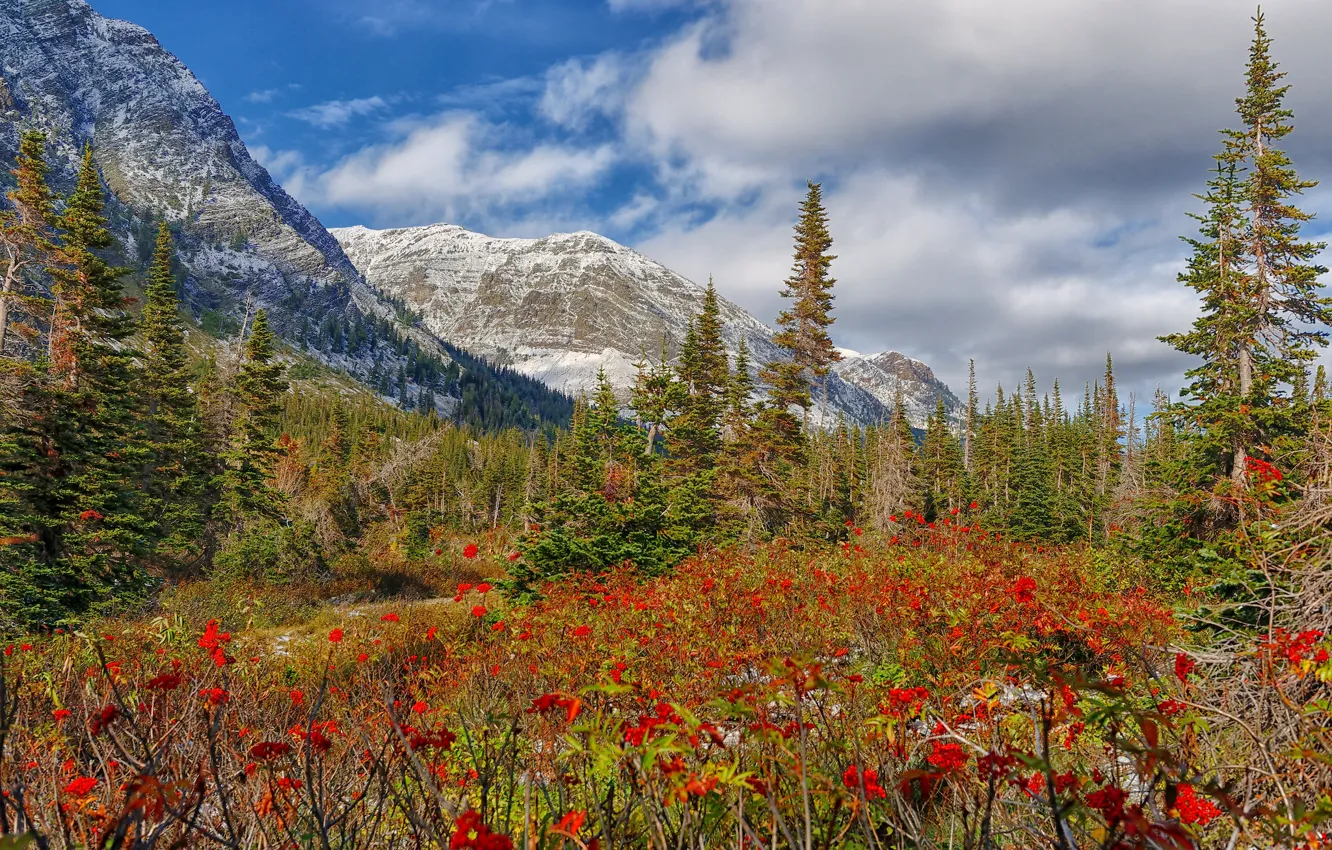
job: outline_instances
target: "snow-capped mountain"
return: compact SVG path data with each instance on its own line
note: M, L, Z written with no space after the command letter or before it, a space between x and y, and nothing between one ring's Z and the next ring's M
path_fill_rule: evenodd
M390 344L353 351L328 343L327 324L346 326L366 316L393 317L395 309L371 289L319 221L277 184L251 156L231 120L195 76L144 28L98 15L85 0L0 0L0 163L13 162L20 133L30 127L47 132L53 183L67 192L82 145L90 142L110 194L108 210L127 265L143 264L150 256L157 220L168 220L176 233L185 304L206 331L225 337L239 327L248 309L267 308L274 328L294 348L363 380L400 368L407 361ZM411 336L421 348L447 364L451 356L441 342L422 329L398 324L394 334ZM419 394L413 384L398 400L410 404ZM10 179L6 164L0 167L0 193Z
M330 322L346 326L366 316L397 317L403 304L421 317L414 326L396 322L397 330L445 361L461 347L560 390L586 388L603 366L620 386L631 382L640 354L675 356L689 320L700 308L703 287L611 240L586 231L534 240L496 239L445 225L383 232L354 227L331 234L251 157L234 124L194 75L142 27L102 17L83 0L0 0L0 162L12 161L21 131L33 127L48 132L53 183L68 191L81 146L90 141L110 194L108 210L127 265L147 261L157 221L165 218L176 232L185 305L205 330L223 338L236 329L247 309L266 308L278 333L294 348L373 384L406 361L391 345L349 350L324 330ZM884 397L855 370L844 369L827 382L827 408L815 420L828 422L839 413L856 423L885 419ZM731 354L744 337L756 365L780 355L770 329L735 305L722 302ZM928 411L935 396L917 398L908 390L909 410ZM411 403L419 395L414 385L400 401ZM9 175L0 167L0 192ZM496 372L494 380L519 380Z
M593 385L597 371L604 368L616 386L630 386L643 353L658 360L664 342L668 359L675 357L689 322L700 310L705 288L625 246L592 232L558 234L539 239L494 238L445 223L431 226L386 230L355 227L330 230L371 286L417 313L430 332L559 389L575 392ZM862 425L882 421L892 403L892 377L868 361L862 368L839 370L827 384L828 409L821 418L830 424L839 413ZM756 365L781 356L771 329L733 303L720 298L726 345L733 357L743 337ZM923 364L918 364L934 383L902 381L912 424L923 426L941 386ZM887 398L877 392L881 385L890 388Z
M938 398L942 398L948 418L956 423L964 416L964 405L943 382L938 379L928 365L894 351L889 351L868 355L842 348L843 360L834 366L835 371L846 381L865 389L888 408L893 408L900 392L907 419L914 428L923 429L929 417L935 413Z
M346 308L358 288L365 299L375 300L336 243L310 213L286 193L250 155L230 119L190 71L142 27L98 15L84 0L0 0L0 86L18 119L0 124L0 149L11 158L20 132L30 126L47 131L53 148L52 165L67 170L84 142L93 142L96 160L119 206L116 223L124 241L137 221L162 217L183 227L185 268L193 275L197 309L213 309L251 293L255 303L273 310L280 325L296 308L321 311Z

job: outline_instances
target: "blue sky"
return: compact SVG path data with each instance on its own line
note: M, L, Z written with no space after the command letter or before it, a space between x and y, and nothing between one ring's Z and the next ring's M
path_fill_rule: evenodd
M418 120L450 111L485 116L506 138L489 137L488 145L497 150L568 136L560 128L542 119L537 108L548 68L615 50L647 48L698 15L696 10L668 6L615 10L602 0L322 0L233 0L182 4L176 0L97 0L99 12L143 25L188 65L235 120L248 145L282 172L283 156L299 155L311 167L329 166L392 135L391 123ZM630 163L619 163L601 175L603 184L584 187L559 218L574 221L584 205L589 225L603 220L620 197L632 194L645 175ZM382 214L371 204L312 204L329 227L361 223L417 225L433 218L409 211ZM507 227L479 210L457 223L483 228ZM584 144L596 136L597 128L582 126L578 135Z
M1195 199L1241 88L1253 0L585 0L91 0L100 13L143 24L196 73L234 119L255 156L327 225L394 227L446 221L496 235L534 236L585 228L619 239L697 281L714 274L721 293L769 323L783 304L777 293L790 265L790 228L807 179L823 180L837 256L837 343L861 351L898 350L929 363L953 387L964 386L968 359L976 359L982 386L1015 386L1027 369L1075 388L1100 374L1107 350L1115 355L1123 387L1177 389L1184 362L1155 338L1190 324L1197 302L1176 280ZM1305 177L1332 177L1332 63L1321 36L1332 28L1332 5L1323 0L1269 0L1264 6L1297 117L1289 147ZM1332 190L1310 191L1305 208L1332 215Z

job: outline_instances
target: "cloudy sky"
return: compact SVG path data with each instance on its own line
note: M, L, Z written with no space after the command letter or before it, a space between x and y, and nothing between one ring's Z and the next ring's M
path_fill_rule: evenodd
M836 342L866 352L892 348L926 361L957 390L964 389L967 359L975 357L983 388L1013 384L1028 367L1079 390L1113 352L1121 381L1141 392L1177 388L1185 364L1155 337L1188 326L1196 310L1193 295L1175 282L1199 189L1241 89L1254 5L1250 0L234 0L187 4L176 0L92 0L100 12L145 25L197 73L232 116L257 157L328 225L391 227L446 221L496 235L536 236L587 228L623 241L698 281L713 274L722 293L771 323L790 261L791 225L807 179L823 181L838 261ZM1309 233L1332 230L1332 4L1322 0L1273 0L1264 7L1297 118L1288 146L1303 176L1330 180L1307 196L1306 207L1322 214Z

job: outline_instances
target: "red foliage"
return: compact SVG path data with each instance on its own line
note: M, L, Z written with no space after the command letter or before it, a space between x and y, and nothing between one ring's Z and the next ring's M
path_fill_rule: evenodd
M474 810L468 810L458 817L449 846L450 850L512 850L512 840L507 836L492 833L489 827L481 820L481 816Z

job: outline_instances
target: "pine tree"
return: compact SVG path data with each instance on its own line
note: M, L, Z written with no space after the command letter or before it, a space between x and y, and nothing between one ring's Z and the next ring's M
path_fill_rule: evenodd
M643 450L644 455L655 455L659 449L658 438L667 428L668 423L676 421L681 400L682 390L667 362L666 343L663 337L660 356L656 363L650 363L645 350L641 352L640 359L636 365L637 374L629 405L635 410L639 425L646 430L646 438Z
M964 467L969 474L972 466L973 441L975 436L978 397L976 379L975 362L973 358L969 362L968 385L968 398L965 418L963 443L964 455Z
M220 476L221 516L234 529L240 528L248 516L272 518L280 515L282 508L280 495L270 484L276 462L282 450L275 444L281 410L280 395L286 391L285 368L275 361L276 340L268 324L266 311L260 309L255 316L244 351L244 360L235 378L231 392L235 407L235 417L230 426L229 444L223 455L224 468Z
M761 501L765 527L773 531L792 522L808 506L799 504L794 495L802 489L796 475L807 465L805 433L813 400L811 390L815 380L823 382L834 363L842 359L826 331L833 321L831 314L833 279L827 274L834 256L828 253L832 245L819 184L810 183L795 231L795 261L791 277L787 281L781 295L794 303L780 313L777 322L779 330L772 340L787 352L789 359L768 362L760 375L768 385L767 400L759 412L757 434L760 450L756 453L757 479L765 490ZM801 408L802 418L795 417L793 408Z
M756 538L760 519L757 508L761 501L764 488L758 474L761 454L754 438L755 428L751 398L755 389L747 342L741 337L725 393L725 409L722 426L723 445L715 489L723 503L718 521L718 534L722 540L740 538L751 542Z
M1289 86L1278 85L1284 76L1270 56L1271 41L1258 14L1246 73L1247 91L1236 101L1241 129L1224 131L1225 149L1217 158L1217 173L1203 198L1210 210L1200 219L1200 238L1190 240L1194 254L1181 280L1201 294L1204 309L1191 332L1162 338L1180 350L1202 358L1202 364L1189 372L1191 405L1176 409L1176 416L1197 426L1197 460L1213 467L1217 481L1229 478L1237 488L1245 488L1251 454L1272 456L1272 444L1298 428L1291 420L1292 406L1281 402L1280 384L1291 384L1326 341L1326 327L1332 323L1332 299L1321 294L1317 278L1326 270L1313 261L1324 245L1299 239L1300 228L1313 217L1293 205L1294 196L1317 184L1299 178L1287 155L1274 145L1291 133L1292 112L1282 105Z
M726 409L724 415L724 437L731 442L738 442L749 429L753 412L751 402L754 386L751 370L752 366L746 341L742 336L738 345L736 359L726 389Z
M916 475L915 439L906 416L904 398L898 386L889 424L872 429L868 478L866 486L868 502L865 512L876 528L887 532L893 527L896 517L912 505L919 491L919 485Z
M670 445L674 465L681 474L710 471L715 468L721 445L721 422L726 403L726 393L730 378L729 366L722 336L723 328L718 299L713 283L710 279L700 313L689 325L685 343L682 347L678 373L683 392L680 415L673 421Z
M0 211L0 268L3 272L3 283L0 287L0 356L4 356L15 315L38 316L45 298L33 291L32 281L39 269L48 264L54 248L54 197L46 182L45 136L36 130L22 134L16 166L12 171L17 187L6 196L14 204L12 209ZM39 328L24 322L16 327L30 343L39 335Z
M1006 524L1010 535L1017 540L1033 540L1048 539L1055 529L1049 458L1040 441L1036 437L1029 435L1028 439L1018 448L1013 462L1012 477L1013 500Z
M168 558L182 558L198 553L204 536L206 487L208 476L207 454L202 443L202 424L197 402L190 390L189 362L178 312L178 301L172 269L174 254L170 230L164 221L160 226L145 288L140 334L144 344L143 368L137 389L140 394L144 434L151 456L143 474L142 489L149 502L159 553Z
M597 390L591 405L581 400L577 406L569 446L571 471L567 484L536 510L537 530L525 536L521 544L522 560L512 567L510 588L521 597L531 598L539 592L539 583L581 572L595 573L630 564L643 574L660 574L696 550L699 531L671 516L668 492L661 481L659 456L642 454L642 433L621 420L618 400L604 370L598 373Z
M128 379L131 356L116 344L133 333L134 324L125 307L120 281L129 269L111 267L96 253L113 245L104 213L105 199L91 148L87 147L83 157L75 192L69 197L57 223L63 234L50 271L54 301L48 345L53 374L76 390L85 377L101 376L102 380ZM99 387L90 392L111 391L110 387Z
M147 456L137 424L134 352L123 343L135 327L125 309L119 280L128 270L110 267L96 252L111 247L101 185L90 147L83 157L76 188L56 222L61 234L49 266L54 300L49 339L50 362L24 373L22 392L27 414L7 429L0 460L11 488L7 506L34 542L6 553L8 590L14 594L10 615L30 622L58 622L93 608L141 597L153 586L141 563L151 544L152 522L143 516L143 500L137 482Z
M1241 468L1250 449L1272 457L1270 444L1291 427L1289 406L1274 403L1277 383L1289 385L1327 342L1327 327L1332 325L1332 297L1323 294L1318 277L1327 270L1313 261L1326 244L1300 240L1300 227L1314 217L1292 205L1294 197L1318 183L1300 179L1286 153L1274 146L1290 133L1293 113L1282 104L1289 87L1278 85L1285 75L1270 57L1271 40L1266 34L1261 10L1254 20L1255 28L1247 74L1248 92L1236 102L1243 129L1226 133L1232 148L1247 158L1250 166L1244 192L1246 220L1242 249L1249 273L1246 278L1251 313L1239 346L1239 397L1250 408L1252 420L1242 437L1235 463ZM1235 481L1242 482L1245 468L1234 473Z
M919 487L919 503L923 514L929 522L942 517L952 508L962 506L966 489L965 472L961 445L948 422L943 397L939 396L936 401L936 407L927 424L926 434L916 453L915 471Z
M828 218L822 204L821 185L811 182L795 230L795 263L781 296L794 300L792 306L780 313L777 322L780 331L772 338L774 342L789 352L791 360L768 363L763 374L769 385L770 409L777 412L800 406L806 419L813 402L811 388L815 381L823 383L833 364L842 359L826 330L832 325L832 288L835 282L829 275L829 268L835 257L829 253L833 241L828 229Z

